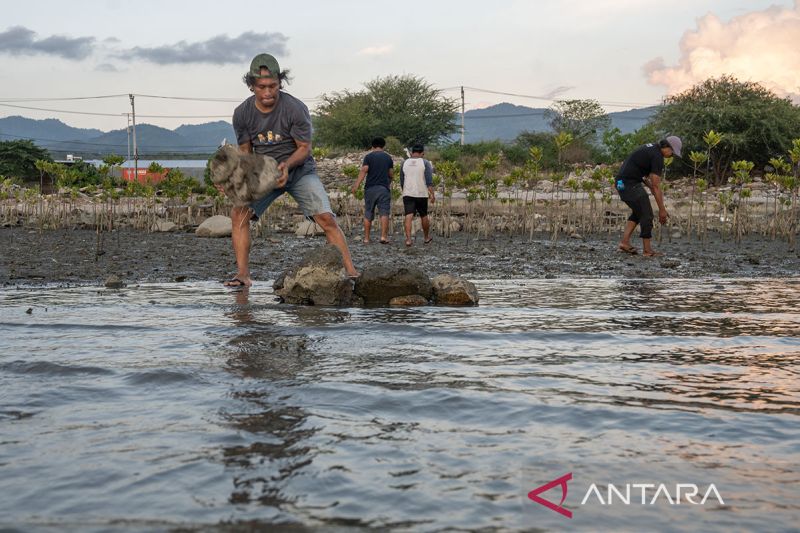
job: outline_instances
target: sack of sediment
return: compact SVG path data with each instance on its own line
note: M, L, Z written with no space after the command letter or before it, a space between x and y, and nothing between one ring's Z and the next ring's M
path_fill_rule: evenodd
M237 206L244 206L263 197L275 188L281 173L278 169L278 162L272 157L251 153L243 153L234 145L226 144L217 151L210 163L211 180L214 184L222 186L227 197Z

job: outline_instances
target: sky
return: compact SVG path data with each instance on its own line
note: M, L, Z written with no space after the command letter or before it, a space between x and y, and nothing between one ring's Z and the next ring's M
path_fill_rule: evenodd
M368 2L360 0L241 3L171 0L0 1L0 117L57 118L72 126L108 130L125 128L131 108L128 94L135 93L137 123L149 123L172 129L180 125L230 119L234 106L250 94L242 79L254 54L271 52L294 79L285 90L305 101L313 111L321 94L360 89L375 77L409 74L419 76L450 97L460 97L459 87L465 86L466 108L473 109L504 102L547 108L554 99L596 99L610 112L657 104L667 95L677 93L710 77L731 73L740 79L759 82L780 94L800 101L800 0L603 0L497 0L493 2L466 0L432 0L415 4ZM121 94L112 98L68 99Z

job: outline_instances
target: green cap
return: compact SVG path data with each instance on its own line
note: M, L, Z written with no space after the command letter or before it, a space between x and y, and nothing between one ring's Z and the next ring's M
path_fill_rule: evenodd
M270 54L263 53L255 56L250 65L250 74L257 78L278 78L280 71L279 65L276 59ZM266 68L270 74L265 76L260 75L262 68Z

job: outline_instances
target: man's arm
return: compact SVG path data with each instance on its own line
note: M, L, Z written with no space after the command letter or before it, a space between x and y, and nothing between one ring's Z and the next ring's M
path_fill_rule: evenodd
M663 193L660 187L660 175L652 173L645 180L645 184L649 187L657 203L659 211L659 222L663 225L666 221L669 215L665 206Z
M365 177L368 171L369 166L364 163L361 167L359 174L355 183L352 187L351 190L352 193L355 194Z
M424 174L429 197L431 203L435 203L435 194L433 186L433 170L432 165L429 161L425 160L424 162L425 172Z
M278 164L278 170L282 171L282 175L277 182L278 187L282 187L285 186L288 180L288 174L289 170L302 165L308 158L311 152L311 141L305 141L295 140L297 148L286 161Z

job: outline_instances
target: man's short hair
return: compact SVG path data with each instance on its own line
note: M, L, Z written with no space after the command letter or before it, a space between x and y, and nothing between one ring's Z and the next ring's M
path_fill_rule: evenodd
M386 140L381 137L377 137L372 140L372 147L375 148L384 148L386 145Z
M412 154L413 153L423 153L424 151L424 146L421 144L414 144L411 149Z

